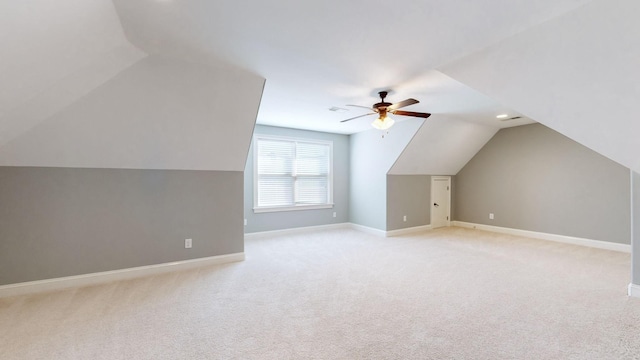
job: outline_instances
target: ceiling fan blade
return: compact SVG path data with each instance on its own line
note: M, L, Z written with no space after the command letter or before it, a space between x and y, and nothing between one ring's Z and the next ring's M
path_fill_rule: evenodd
M355 105L351 104L347 104L346 106L357 107L361 108L365 108L371 110L372 108L368 106Z
M340 121L341 122L345 122L359 118L366 116L375 114L375 112L371 112L373 113L369 113L367 114L361 115L347 119Z
M419 103L419 101L415 99L411 98L410 98L403 101L390 105L387 109L389 110L393 110L397 109L411 105Z
M416 117L427 118L431 116L431 114L429 113L414 112L398 110L394 110L390 112L395 115L409 116Z

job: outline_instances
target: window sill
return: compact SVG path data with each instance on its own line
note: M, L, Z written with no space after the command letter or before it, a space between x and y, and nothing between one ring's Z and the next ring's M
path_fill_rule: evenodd
M254 207L253 209L254 213L279 212L292 211L307 210L326 209L333 208L334 204L322 204L320 205L303 205L293 206L271 207Z

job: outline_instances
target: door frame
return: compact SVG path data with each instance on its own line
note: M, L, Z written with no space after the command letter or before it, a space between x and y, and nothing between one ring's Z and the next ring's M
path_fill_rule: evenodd
M451 195L452 191L451 180L451 176L431 176L431 184L430 213L430 217L431 227L434 223L434 216L433 205L435 196L434 195L434 188L435 190L434 182L439 181L446 180L448 188L448 196L447 219L446 226L449 227L451 226Z

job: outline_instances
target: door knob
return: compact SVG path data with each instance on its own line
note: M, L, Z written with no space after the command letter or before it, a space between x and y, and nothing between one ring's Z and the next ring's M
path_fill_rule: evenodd
M440 206L436 203L432 204L435 206L433 207L438 207Z

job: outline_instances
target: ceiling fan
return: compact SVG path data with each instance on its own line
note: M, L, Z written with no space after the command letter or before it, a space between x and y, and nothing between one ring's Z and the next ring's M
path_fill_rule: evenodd
M388 94L388 91L380 91L379 95L382 101L374 104L371 108L357 105L346 105L349 106L360 107L370 109L374 112L368 113L340 121L345 122L369 115L379 114L379 116L372 124L373 127L377 129L384 130L389 129L396 122L387 114L390 113L395 115L410 116L415 117L428 118L431 114L427 113L398 110L400 108L419 103L418 100L411 98L405 100L397 103L391 103L385 102L385 99Z

